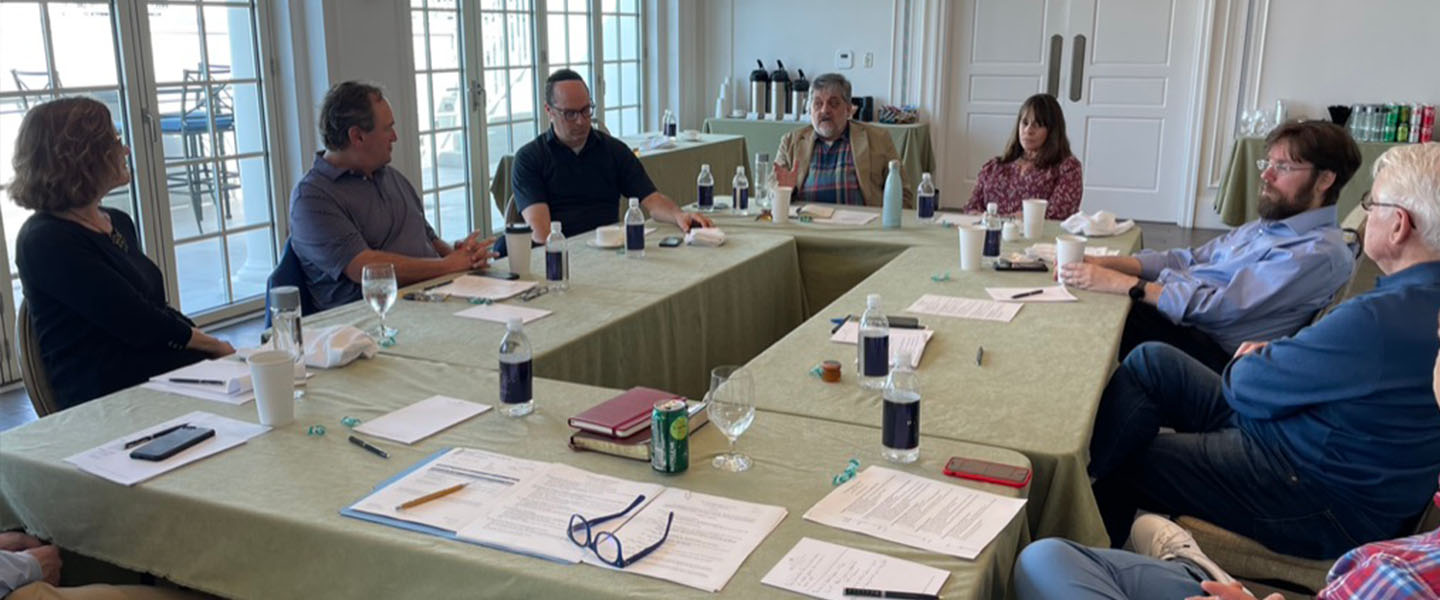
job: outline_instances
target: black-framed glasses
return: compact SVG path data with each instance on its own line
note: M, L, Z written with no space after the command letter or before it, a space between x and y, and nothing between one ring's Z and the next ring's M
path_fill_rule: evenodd
M587 105L576 110L564 109L549 103L550 108L559 113L564 120L573 122L581 119L582 117L586 119L593 119L595 110L593 104Z
M1308 170L1314 170L1315 166L1300 166L1292 163L1281 161L1274 161L1267 159L1258 159L1256 162L1257 169L1262 173L1272 168L1281 175L1287 175L1293 172Z
M1372 200L1371 192L1367 191L1361 195L1360 204L1362 210L1369 212L1374 207L1379 206L1390 207L1400 211L1404 211L1410 218L1409 219L1412 229L1418 229L1412 213L1406 207L1393 203L1381 202Z
M626 557L619 539L608 531L592 532L594 527L600 524L623 516L644 502L645 496L640 494L630 505L620 512L592 519L587 519L579 514L573 514L567 532L571 541L577 545L590 550L605 563L621 569L637 562L657 549L667 540L674 518L673 511L669 513L665 529L660 539L639 552Z

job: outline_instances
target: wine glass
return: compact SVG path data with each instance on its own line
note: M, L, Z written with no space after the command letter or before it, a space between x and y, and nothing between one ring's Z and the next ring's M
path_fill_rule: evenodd
M737 438L746 431L753 422L755 414L753 380L748 373L738 372L739 366L721 366L712 370L710 390L707 396L707 411L709 420L725 435L729 442L729 451L715 457L711 465L720 470L739 472L747 470L751 464L751 458L735 452L734 447Z
M363 296L371 308L378 314L380 322L377 339L382 343L393 338L396 334L396 330L385 325L385 317L387 313L394 305L396 301L398 288L393 264L386 263L364 265L362 276L362 286Z

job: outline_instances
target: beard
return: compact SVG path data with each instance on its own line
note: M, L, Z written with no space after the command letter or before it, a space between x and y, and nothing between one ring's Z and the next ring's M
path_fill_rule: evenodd
M1269 220L1283 220L1306 211L1309 207L1309 200L1312 196L1318 179L1318 172L1314 172L1305 186L1291 196L1283 196L1267 182L1262 181L1257 209L1258 214L1263 218Z

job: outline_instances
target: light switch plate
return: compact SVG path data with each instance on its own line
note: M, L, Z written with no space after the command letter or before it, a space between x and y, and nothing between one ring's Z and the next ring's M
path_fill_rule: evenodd
M848 50L837 50L835 57L835 68L840 69L851 69L854 65L854 56L852 51Z

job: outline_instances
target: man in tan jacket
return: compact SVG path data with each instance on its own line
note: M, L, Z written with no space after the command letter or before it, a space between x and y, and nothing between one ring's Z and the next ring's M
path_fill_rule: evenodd
M900 159L890 134L882 129L849 120L855 109L851 102L851 85L841 74L827 73L816 77L811 84L810 115L812 127L789 132L782 137L774 163L776 185L795 188L793 201L875 206L880 206L889 162ZM902 180L904 207L913 207L914 193L910 183Z

